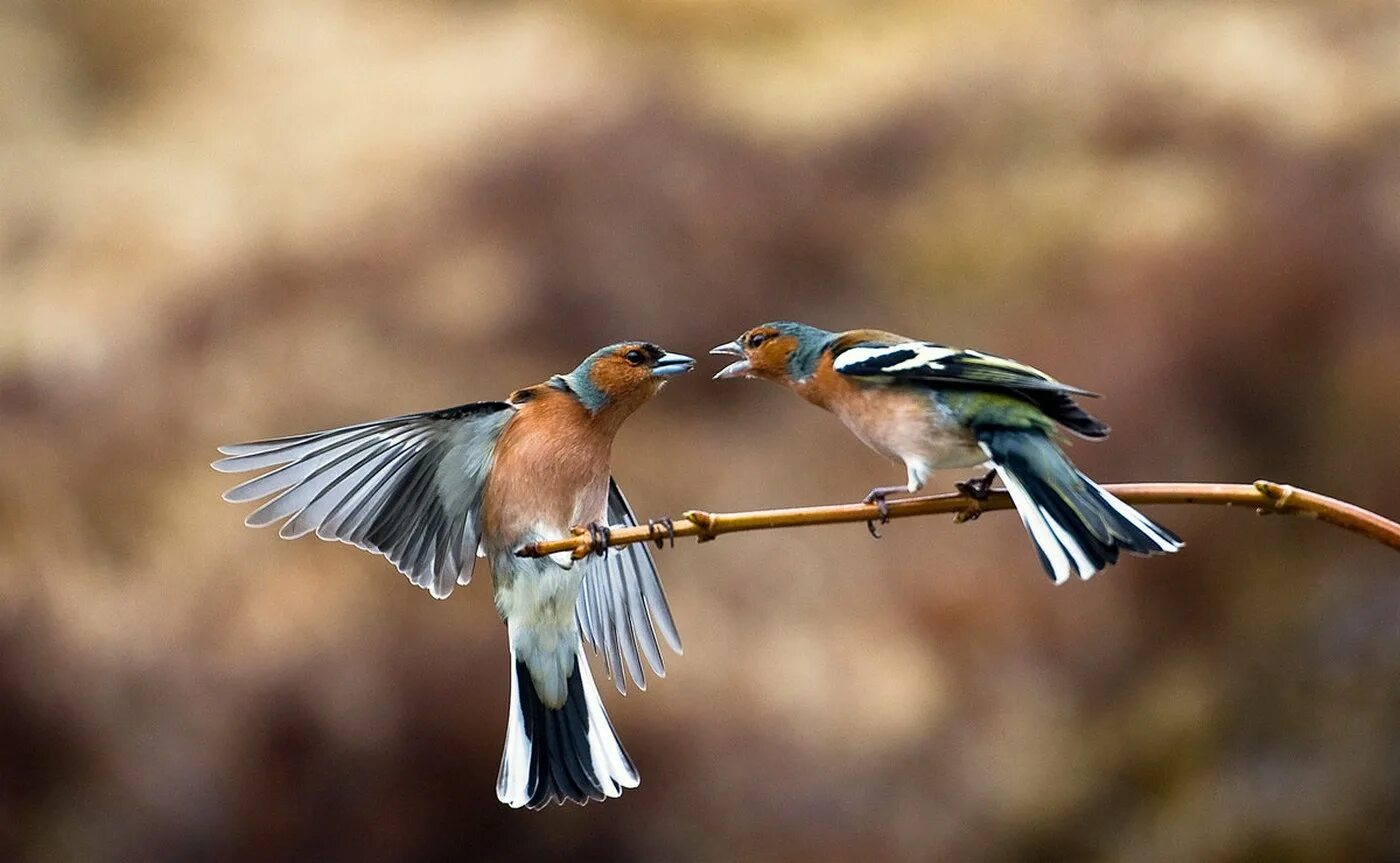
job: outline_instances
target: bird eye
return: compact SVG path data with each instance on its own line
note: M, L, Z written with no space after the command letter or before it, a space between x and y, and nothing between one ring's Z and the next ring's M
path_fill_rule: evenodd
M748 338L748 347L751 349L756 349L765 341L766 337L764 333L755 333Z
M645 360L645 356L639 350L630 350L624 355L624 359L633 366L641 365Z

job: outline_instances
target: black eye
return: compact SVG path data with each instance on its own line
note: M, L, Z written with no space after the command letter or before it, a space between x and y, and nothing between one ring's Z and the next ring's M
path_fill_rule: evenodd
M624 355L624 359L633 366L641 365L645 360L643 353L637 350L630 350Z
M748 347L752 349L758 348L766 339L766 335L762 333L755 333L748 338Z

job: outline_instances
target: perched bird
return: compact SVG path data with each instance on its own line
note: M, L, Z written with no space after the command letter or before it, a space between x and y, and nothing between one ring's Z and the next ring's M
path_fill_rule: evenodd
M1076 572L1083 580L1117 560L1121 549L1145 555L1174 552L1183 545L1178 537L1107 492L1073 466L1056 442L1056 424L1091 440L1106 437L1109 428L1083 410L1072 397L1096 394L1058 382L1040 371L1015 361L970 350L962 350L871 329L835 333L785 320L754 327L711 353L742 357L719 372L715 379L762 378L785 386L815 405L833 412L866 446L906 465L907 485L874 488L864 500L878 503L884 516L886 495L922 489L932 469L987 466L987 476L957 486L974 497L985 497L993 476L1001 477L1048 574L1057 585Z
M240 503L276 494L247 517L246 525L260 528L280 521L284 539L309 535L346 542L388 558L409 580L441 600L470 580L476 556L489 559L496 606L507 627L513 671L506 742L497 785L498 798L512 807L540 808L552 802L601 800L638 785L638 777L609 720L585 658L580 636L601 654L619 692L626 693L625 673L644 689L643 654L658 676L665 672L653 624L676 654L681 643L652 559L644 543L603 551L604 557L575 561L568 552L534 560L515 555L524 545L587 527L606 540L606 522L635 524L631 510L609 473L611 445L622 422L673 377L693 369L694 360L641 341L602 347L567 374L512 393L506 401L476 403L295 436L227 446L212 467L223 472L268 471L229 490L223 498Z

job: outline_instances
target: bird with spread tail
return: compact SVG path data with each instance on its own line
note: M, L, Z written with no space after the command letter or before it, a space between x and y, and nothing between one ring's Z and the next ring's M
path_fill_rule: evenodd
M612 728L582 649L583 640L603 655L608 674L625 695L627 674L644 690L643 657L659 677L665 673L656 630L677 655L682 645L653 562L644 544L606 549L606 523L636 524L633 514L610 472L610 448L622 422L675 376L691 370L695 361L646 342L627 342L599 349L569 373L512 393L505 401L481 402L306 434L221 447L225 457L212 464L220 472L266 471L224 494L233 503L273 496L248 516L245 524L261 528L281 521L280 536L291 539L309 534L349 543L386 557L412 582L440 600L471 579L476 557L489 559L496 606L508 629L512 674L507 734L497 786L498 799L512 807L542 808L552 802L601 800L638 785L638 774ZM538 559L516 556L525 544L591 529L603 556L576 562L568 552Z
M1047 573L1057 585L1076 573L1084 580L1118 559L1121 550L1147 555L1175 552L1184 545L1175 534L1124 503L1075 468L1057 442L1057 426L1088 439L1104 439L1110 430L1076 404L1075 397L1095 397L1094 393L1064 384L1028 365L977 351L959 349L876 330L831 332L796 322L778 321L755 327L711 352L740 358L716 374L715 379L760 378L785 386L808 401L835 414L866 446L906 466L908 484L874 488L864 500L877 503L884 517L886 495L923 488L932 469L986 467L987 475L956 486L973 498L985 498L993 477L999 477L1008 491Z

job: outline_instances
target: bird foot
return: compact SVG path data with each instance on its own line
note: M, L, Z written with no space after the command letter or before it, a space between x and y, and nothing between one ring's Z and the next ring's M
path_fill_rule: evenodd
M889 510L886 498L891 492L904 491L903 487L896 487L892 488L875 488L863 499L862 504L876 504L880 517L878 522L882 525L889 523ZM871 536L877 540L882 538L875 525L875 520L870 520L866 524Z
M591 551L601 557L605 556L611 544L611 530L607 525L600 522L594 522L588 526L587 531L590 541Z
M648 536L656 545L659 550L664 548L666 540L669 539L671 547L674 548L675 542L675 532L674 521L669 516L658 520L654 519L648 519Z
M985 501L989 496L992 482L996 476L996 471L992 470L982 477L955 483L955 488L963 495L975 501Z

